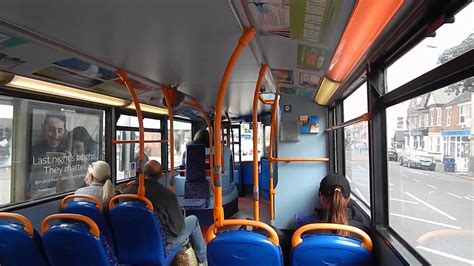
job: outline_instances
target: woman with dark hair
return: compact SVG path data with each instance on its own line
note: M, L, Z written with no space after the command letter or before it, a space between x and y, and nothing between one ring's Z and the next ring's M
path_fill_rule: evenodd
M323 209L318 213L323 217L321 217L324 222L355 226L367 232L367 228L360 222L355 219L355 211L352 206L350 197L351 189L348 180L344 176L336 174L330 174L323 178L320 184L319 191L319 199ZM338 231L337 233L344 236L349 236L349 233L345 231Z

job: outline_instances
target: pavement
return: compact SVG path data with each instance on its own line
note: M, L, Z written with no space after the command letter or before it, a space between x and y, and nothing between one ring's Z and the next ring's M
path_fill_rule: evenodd
M474 265L474 182L471 176L461 175L445 172L439 167L434 171L408 168L404 166L400 166L399 162L388 162L390 226L397 232L425 258L433 265ZM368 204L370 198L370 190L368 178L369 161L367 155L353 153L354 160L346 156L346 173L353 189L353 193Z

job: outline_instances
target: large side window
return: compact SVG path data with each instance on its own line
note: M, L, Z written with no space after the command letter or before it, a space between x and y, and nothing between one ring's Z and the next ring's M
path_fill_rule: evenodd
M0 118L0 205L15 203L36 199L76 189L84 185L84 179L88 167L92 162L103 159L103 129L104 111L100 110L61 104L57 104L0 96L1 113Z
M388 165L389 197L389 224L424 256L427 260L436 265L462 265L474 262L474 255L472 251L474 226L473 214L474 204L474 155L473 126L471 122L472 113L463 113L463 109L471 106L473 97L471 91L458 94L450 93L449 86L421 96L422 102L414 99L395 105L387 109ZM440 124L436 123L429 126L406 123L397 123L397 121L406 121L408 117L419 117L429 110L432 106L438 106L439 112L449 110L452 121L457 121L464 117L466 122L464 124L452 123L447 119L442 119Z
M116 150L117 172L116 179L118 183L128 179L136 177L136 170L139 154L139 143L131 143L129 144L120 144L116 145ZM117 122L116 138L119 140L139 140L138 121L137 117L121 114ZM157 119L144 118L144 124L145 132L144 136L145 140L162 140L161 127L161 121ZM145 155L145 161L152 160L156 160L161 163L161 142L147 142L144 149Z
M474 12L474 4L471 3L455 16L455 23L447 24L436 30L436 37L426 38L387 69L387 91L391 91L397 88L411 80L429 71L442 64L446 63L459 56L473 49L474 37L472 26L473 22L472 19Z
M345 170L346 176L351 185L352 193L355 196L368 207L370 207L370 190L369 167L368 136L368 122L360 122L344 128L345 166ZM343 101L344 117L344 121L347 121L357 117L367 112L367 84L365 83Z

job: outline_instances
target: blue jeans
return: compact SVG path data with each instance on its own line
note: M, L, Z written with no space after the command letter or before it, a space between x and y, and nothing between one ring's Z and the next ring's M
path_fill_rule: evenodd
M172 243L168 245L168 249L173 249L177 247L181 247L185 246L190 241L198 259L199 263L207 262L207 248L200 227L198 218L193 215L189 216L185 217L185 227L181 233Z

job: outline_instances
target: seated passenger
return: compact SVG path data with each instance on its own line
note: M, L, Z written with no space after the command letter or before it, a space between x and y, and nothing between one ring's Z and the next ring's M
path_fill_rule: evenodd
M105 207L107 207L109 201L112 197L116 195L115 189L110 179L111 172L110 167L105 161L96 161L89 166L87 174L84 179L87 186L80 188L76 190L75 194L82 194L94 196L101 200Z
M194 144L202 144L206 147L204 148L209 148L209 137L210 139L209 131L205 129L200 129L194 136L193 141L190 142L185 145ZM186 150L182 155L182 165L186 165Z
M145 195L152 203L155 210L164 229L167 246L167 250L171 250L180 246L184 247L189 241L196 253L199 263L207 265L207 251L206 246L197 217L193 215L184 217L175 194L163 185L158 182L162 175L162 167L157 161L151 160L145 164L144 168L145 180ZM136 194L138 190L138 181L122 192L129 194Z
M331 174L323 178L320 184L319 191L319 197L322 208L322 210L317 210L322 221L332 223L348 225L354 226L367 232L369 231L363 224L355 219L355 212L352 207L350 197L351 189L348 180L343 175ZM344 236L348 236L350 233L343 231L336 232Z

